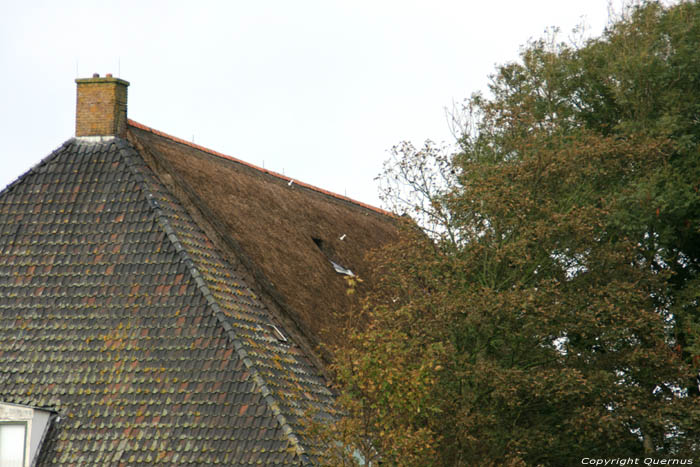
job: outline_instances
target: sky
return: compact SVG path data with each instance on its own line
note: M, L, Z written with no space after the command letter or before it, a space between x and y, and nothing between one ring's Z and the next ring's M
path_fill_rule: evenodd
M258 1L21 1L0 0L0 140L0 188L6 186L75 134L75 78L109 73L129 81L128 116L133 120L178 137L357 200L380 206L376 178L391 147L405 140L420 146L425 139L452 144L446 112L476 91L485 91L496 65L516 60L522 44L542 36L548 27L559 26L564 41L576 25L585 22L591 35L599 35L608 20L608 0L523 0L457 1L438 0Z

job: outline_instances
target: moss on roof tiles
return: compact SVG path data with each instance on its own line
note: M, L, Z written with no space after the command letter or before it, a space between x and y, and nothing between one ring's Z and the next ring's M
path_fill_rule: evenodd
M73 139L0 194L0 384L3 401L51 408L61 414L62 421L51 427L38 464L124 462L147 465L156 459L166 463L257 462L285 465L302 461L292 445L301 443L296 416L283 401L290 392L317 394L323 408L332 413L332 397L321 377L299 352L269 336L271 319L265 307L178 202L153 175L135 150L120 139L88 144ZM285 355L285 367L276 371L259 370L247 356L255 352L259 367L274 366L275 355ZM243 307L239 316L222 313L232 305ZM234 330L239 328L255 342L238 339Z

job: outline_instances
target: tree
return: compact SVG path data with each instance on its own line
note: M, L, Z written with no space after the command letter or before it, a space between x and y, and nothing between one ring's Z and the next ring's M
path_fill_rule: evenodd
M348 346L337 350L335 366L345 415L325 433L335 439L325 456L332 463L379 459L391 465L575 465L584 457L672 456L697 458L700 448L700 401L697 377L700 366L700 193L700 3L687 1L670 7L647 1L625 10L601 36L578 45L562 44L550 38L532 42L522 51L520 61L500 66L492 79L491 96L474 95L465 106L471 126L460 134L460 152L448 157L428 144L422 151L407 145L398 146L386 186L412 193L412 198L388 194L429 225L428 235L406 220L400 242L375 254L376 278L360 312L368 316L366 328L348 327Z

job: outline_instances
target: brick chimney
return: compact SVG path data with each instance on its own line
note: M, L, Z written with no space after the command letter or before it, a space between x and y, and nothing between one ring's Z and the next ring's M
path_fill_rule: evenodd
M127 88L130 82L114 77L110 74L102 78L97 74L93 74L93 78L76 79L77 87L76 126L76 136L124 136L127 128Z

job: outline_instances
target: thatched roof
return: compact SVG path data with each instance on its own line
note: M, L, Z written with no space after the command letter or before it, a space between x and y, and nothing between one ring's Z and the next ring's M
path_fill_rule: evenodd
M337 344L343 316L357 299L348 295L345 278L335 270L332 261L366 279L370 274L365 259L366 253L396 238L396 219L387 212L320 189L162 133L130 120L128 138L149 161L161 178L209 230L210 237L216 237L220 248L231 258L237 258L250 273L292 333L298 333L317 351L318 343Z

